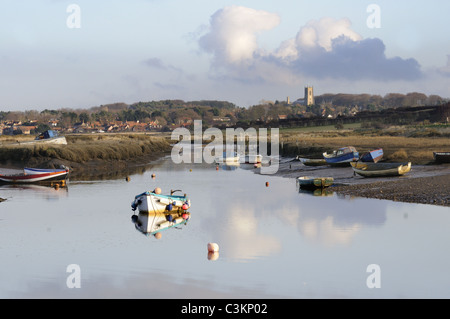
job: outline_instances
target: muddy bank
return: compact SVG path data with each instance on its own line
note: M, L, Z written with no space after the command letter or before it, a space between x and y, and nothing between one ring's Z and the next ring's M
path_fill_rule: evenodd
M434 165L413 165L411 171L404 176L396 177L368 178L363 177L354 174L352 167L334 167L328 166L312 167L306 166L292 158L288 158L281 161L277 175L288 178L296 178L300 176L327 177L334 177L335 184L329 189L339 194L406 202L446 206L450 206L450 164Z
M171 148L168 139L140 134L114 135L79 135L67 136L68 145L29 145L11 144L3 145L0 149L0 167L4 168L21 169L25 167L58 168L63 165L70 168L70 179L93 179L116 178L135 173L143 169L143 167L167 154Z

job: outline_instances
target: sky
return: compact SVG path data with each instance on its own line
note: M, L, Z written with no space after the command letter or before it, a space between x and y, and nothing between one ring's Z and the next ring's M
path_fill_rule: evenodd
M446 98L450 97L450 27L448 23L449 1L435 0L422 1L348 0L335 1L265 0L228 1L223 0L0 0L0 111L17 111L70 108L79 109L119 102L130 104L137 102L169 99L194 100L224 100L245 108L265 100L295 100L304 96L304 86L313 86L315 95L330 93L376 94L420 92L429 95L436 94Z

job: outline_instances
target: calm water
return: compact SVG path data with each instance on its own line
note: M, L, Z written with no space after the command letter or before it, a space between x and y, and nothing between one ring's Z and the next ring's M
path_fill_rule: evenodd
M450 239L450 208L444 207L335 196L314 196L310 193L299 192L294 179L254 174L251 166L217 171L213 165L175 165L168 159L156 163L143 173L131 175L129 183L123 178L93 181L70 181L67 189L56 190L48 187L0 187L0 197L8 199L0 205L0 298L302 298L450 298L450 255L447 250ZM191 198L191 218L186 225L163 231L161 239L141 234L131 221L132 211L130 205L135 195L161 186L163 193L179 188ZM73 264L79 265L80 288L68 288L67 279L73 273L66 268ZM216 260L208 259L207 245L210 241L218 243L221 249ZM375 275L379 288L368 288L367 279ZM368 270L368 265L378 265L377 271Z

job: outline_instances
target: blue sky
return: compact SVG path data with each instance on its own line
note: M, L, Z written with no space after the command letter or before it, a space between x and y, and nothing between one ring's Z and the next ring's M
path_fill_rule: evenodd
M227 100L241 106L255 105L262 100L278 100L302 98L304 85L313 85L316 93L366 93L375 94L419 92L450 97L450 27L447 22L450 2L441 0L417 1L402 1L320 0L316 1L284 0L273 1L259 0L236 1L186 0L70 0L0 0L0 110L33 110L69 108L83 108L117 102L130 103L166 99L200 100L205 99ZM79 14L67 8L75 3L80 10ZM367 10L370 4L376 5L377 11ZM70 28L71 24L79 21L79 27Z

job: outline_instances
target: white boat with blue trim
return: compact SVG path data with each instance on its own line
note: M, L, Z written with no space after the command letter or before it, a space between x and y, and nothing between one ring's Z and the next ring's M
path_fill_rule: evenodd
M135 196L134 200L131 204L132 209L134 212L137 208L140 213L155 213L178 212L183 212L188 210L191 205L190 200L185 194L182 196L177 195L173 195L173 193L180 190L172 191L170 195L162 195L160 188L155 188L155 191L147 191Z

